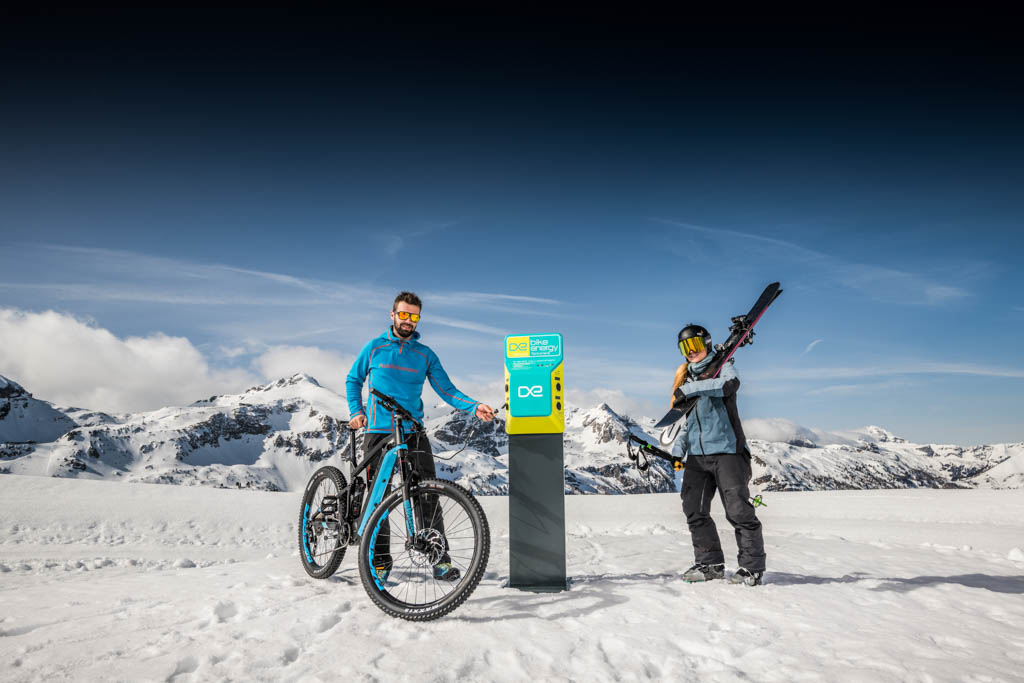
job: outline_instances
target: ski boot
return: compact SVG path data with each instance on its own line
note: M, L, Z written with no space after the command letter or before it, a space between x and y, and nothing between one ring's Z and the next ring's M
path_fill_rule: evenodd
M762 584L763 571L756 572L752 572L744 568L740 568L729 579L729 584L741 584L749 586L757 586Z
M716 579L724 579L724 564L719 564L709 565L701 563L697 563L688 569L683 575L683 579L689 583L704 582Z

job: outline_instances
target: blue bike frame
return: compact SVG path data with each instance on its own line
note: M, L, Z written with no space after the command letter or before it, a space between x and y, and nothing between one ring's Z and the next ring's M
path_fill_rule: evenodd
M359 526L354 535L356 539L361 538L365 532L370 518L385 496L390 482L397 468L406 516L407 531L411 539L418 531L410 500L409 482L405 476L405 453L409 451L405 439L405 432L402 424L403 420L411 422L414 427L422 430L423 426L392 398L375 390L370 390L392 414L392 434L395 445L382 456L380 466L366 502ZM350 476L355 476L369 464L372 457L368 456ZM353 447L352 463L355 459Z
M408 445L402 443L386 452L382 458L381 465L366 504L360 524L356 533L357 537L362 536L371 516L383 499L387 491L388 485L398 461L400 451L408 451ZM406 490L406 503L408 506L408 499ZM402 484L405 492L404 477Z

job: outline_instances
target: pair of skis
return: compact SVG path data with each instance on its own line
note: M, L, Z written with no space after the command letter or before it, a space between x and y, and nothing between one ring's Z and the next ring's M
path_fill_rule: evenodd
M731 319L730 334L724 343L715 345L716 359L696 380L702 380L715 378L740 347L751 344L754 336L754 327L772 302L782 293L779 282L768 284L748 313ZM672 407L666 415L654 425L654 429L662 429L659 440L663 446L670 446L674 441L686 418L694 408L699 397L686 398L681 387L676 389ZM688 373L685 381L691 381Z

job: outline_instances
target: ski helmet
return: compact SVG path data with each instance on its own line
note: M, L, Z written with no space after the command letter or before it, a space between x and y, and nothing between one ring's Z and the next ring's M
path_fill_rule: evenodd
M684 356L696 351L706 350L711 351L711 334L703 327L696 324L687 324L678 334L678 345L681 352Z

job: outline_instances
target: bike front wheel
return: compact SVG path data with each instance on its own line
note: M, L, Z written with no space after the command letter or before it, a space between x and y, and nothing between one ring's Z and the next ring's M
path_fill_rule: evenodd
M463 603L476 588L486 569L490 546L489 528L485 514L472 494L451 482L433 479L421 482L411 489L408 504L399 489L384 499L370 518L359 548L359 569L364 587L375 604L391 616L416 621L432 620L449 613Z

